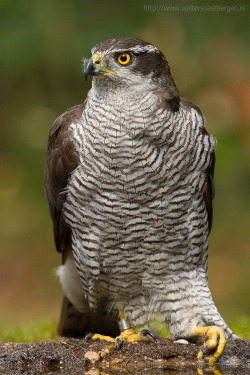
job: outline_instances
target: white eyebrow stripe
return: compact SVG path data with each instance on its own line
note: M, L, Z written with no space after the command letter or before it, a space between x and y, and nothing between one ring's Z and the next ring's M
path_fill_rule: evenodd
M155 47L151 45L146 45L148 46L137 46L129 48L128 47L128 51L137 52L158 52L158 49Z
M151 45L141 46L137 45L139 46L135 46L127 48L121 48L111 49L104 52L107 53L105 52L119 53L117 52L121 53L126 51L138 53L143 52L159 52L159 50L155 47ZM98 53L98 49L97 51L93 51L96 53Z

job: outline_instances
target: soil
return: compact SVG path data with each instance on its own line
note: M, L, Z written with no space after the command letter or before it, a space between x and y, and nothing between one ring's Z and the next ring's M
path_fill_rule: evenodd
M119 351L113 344L102 341L94 341L86 342L82 339L69 339L54 341L48 341L28 344L7 342L0 343L0 374L17 375L23 374L28 375L48 374L59 375L128 375L132 374L136 375L177 374L194 375L212 374L217 375L250 374L250 342L242 340L229 340L219 364L209 367L207 362L197 362L197 355L200 345L176 343L172 340L161 338L157 342L135 343L125 343Z

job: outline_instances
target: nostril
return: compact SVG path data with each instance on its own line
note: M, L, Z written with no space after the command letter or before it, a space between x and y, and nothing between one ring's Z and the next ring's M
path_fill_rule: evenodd
M94 62L96 65L100 65L100 61L98 60Z

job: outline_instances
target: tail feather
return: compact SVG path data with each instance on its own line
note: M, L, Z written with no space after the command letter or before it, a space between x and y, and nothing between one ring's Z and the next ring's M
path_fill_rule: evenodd
M99 308L95 311L89 311L82 313L76 310L74 306L70 303L66 297L64 297L62 307L60 319L57 332L59 336L66 337L84 337L88 333L92 332L115 337L120 333L118 325L117 320L114 316L108 315L103 308Z

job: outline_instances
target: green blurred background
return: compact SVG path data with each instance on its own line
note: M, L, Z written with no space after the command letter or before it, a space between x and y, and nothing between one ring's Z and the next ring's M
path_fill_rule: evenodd
M244 1L209 1L209 5L228 6L224 9L208 10L182 7L207 5L195 0L188 2L160 0L111 1L49 0L0 0L0 85L0 165L1 169L0 190L0 327L14 326L30 320L58 320L62 294L53 270L61 261L54 248L51 224L43 190L43 178L47 138L51 124L57 116L71 106L83 101L90 84L84 82L81 58L90 56L90 50L93 45L105 39L117 37L137 37L147 40L161 49L168 58L181 95L187 97L200 107L207 120L207 128L218 140L215 178L216 194L214 205L214 223L210 241L209 264L209 281L214 299L224 318L230 322L250 315L250 137L249 12ZM155 5L174 6L180 8L156 9ZM234 6L244 6L238 11Z

